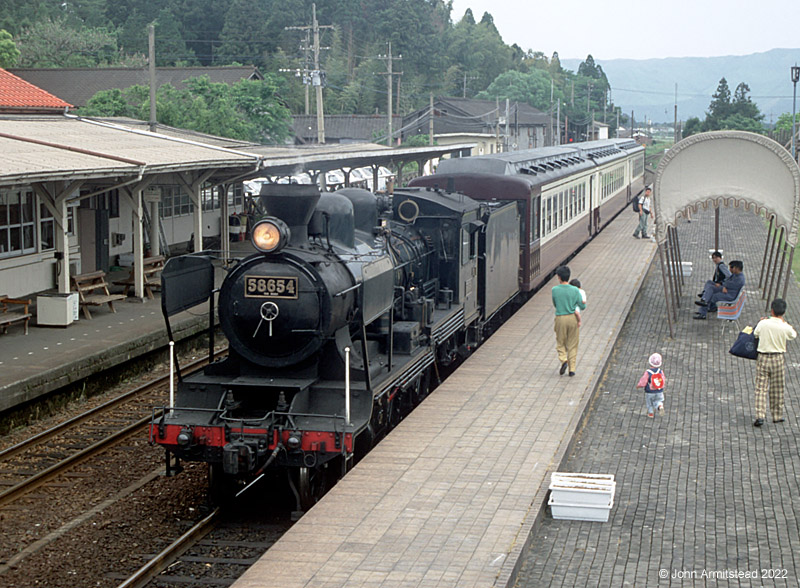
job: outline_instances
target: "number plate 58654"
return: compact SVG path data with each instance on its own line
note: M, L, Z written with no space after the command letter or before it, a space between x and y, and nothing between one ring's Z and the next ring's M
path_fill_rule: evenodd
M246 298L273 298L298 299L298 277L250 276L246 276L244 284L245 291L244 294Z

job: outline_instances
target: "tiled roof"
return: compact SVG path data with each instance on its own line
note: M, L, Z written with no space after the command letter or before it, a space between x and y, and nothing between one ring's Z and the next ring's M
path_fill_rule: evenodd
M377 139L385 139L388 123L386 115L324 115L324 122L325 137L328 142L336 141L342 143L371 142ZM317 115L294 115L292 123L293 133L302 143L315 143L317 139ZM393 132L400 128L402 124L403 117L399 115L393 115Z
M470 99L454 97L439 97L434 104L434 134L471 133L495 133L499 118L505 117L505 100L499 104L495 101ZM513 102L510 106L510 123L517 127L547 127L550 123L549 115L525 103ZM430 118L428 106L404 117L405 135L424 134L428 132Z
M109 67L110 68L69 68L57 69L35 68L10 68L13 73L29 82L67 99L77 107L85 106L89 99L101 90L118 89L124 90L134 85L149 85L148 68L140 68ZM211 82L233 84L244 79L263 79L263 75L253 66L233 66L229 67L156 67L156 82L159 87L168 83L179 89L183 87L183 82L189 78L207 75Z
M0 111L29 112L35 111L40 112L44 110L60 111L72 105L42 89L0 68Z

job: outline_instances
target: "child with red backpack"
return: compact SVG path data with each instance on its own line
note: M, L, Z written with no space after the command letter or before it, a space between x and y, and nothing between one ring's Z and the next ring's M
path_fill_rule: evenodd
M647 416L653 419L655 410L663 414L664 408L664 397L665 377L661 368L662 362L662 356L658 353L654 353L649 358L649 367L644 373L637 384L637 388L644 388L646 401Z

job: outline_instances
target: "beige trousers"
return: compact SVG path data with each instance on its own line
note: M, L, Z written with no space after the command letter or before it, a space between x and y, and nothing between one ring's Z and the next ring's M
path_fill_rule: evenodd
M579 342L579 329L576 314L570 314L568 315L559 315L555 317L555 322L554 329L556 336L556 349L560 363L568 362L570 372L576 371L576 365L577 353Z

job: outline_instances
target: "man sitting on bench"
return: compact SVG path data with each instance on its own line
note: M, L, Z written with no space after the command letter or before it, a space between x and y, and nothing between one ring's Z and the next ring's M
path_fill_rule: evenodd
M707 318L707 313L717 311L716 303L722 301L732 301L736 299L745 284L745 278L743 274L743 265L742 261L736 260L730 261L730 268L731 276L724 280L721 286L717 286L714 282L707 282L702 296L700 300L695 302L700 308L693 318L703 320Z

